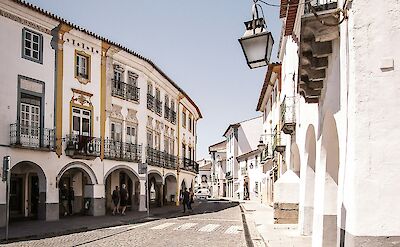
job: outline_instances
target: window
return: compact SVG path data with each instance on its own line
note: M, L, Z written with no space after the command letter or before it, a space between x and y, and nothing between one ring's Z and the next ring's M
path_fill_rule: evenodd
M148 83L147 88L147 93L151 95L152 95L153 91L152 84L150 83Z
M75 74L78 79L82 79L89 80L90 68L90 58L88 54L87 56L84 52L76 51L76 55L75 59L76 67Z
M40 105L40 98L35 97L27 94L22 93L20 101L20 134L21 142L29 141L30 143L35 145L39 145L40 125L41 116Z
M136 73L129 71L128 72L128 84L132 85L136 87L137 86L137 82L138 76Z
M169 104L169 96L167 95L165 95L165 104L168 108Z
M120 123L111 123L111 139L114 141L119 141L119 143L122 139L122 124Z
M188 126L189 124L189 131L192 132L192 118L193 117L189 116L189 120L187 121L189 121Z
M172 137L170 144L170 154L174 155L175 154L174 151L175 142L173 138Z
M171 111L174 111L175 109L175 102L172 98L171 100Z
M87 136L91 136L91 111L73 107L72 110L72 122L73 120L72 127L72 134L77 135Z
M147 146L152 148L153 146L153 134L151 130L147 130Z
M137 134L136 134L137 132L136 127L131 126L127 126L126 129L126 142L131 144L135 144L137 143L137 139L136 138Z
M191 161L192 159L192 148L190 147L188 147L188 155L190 156L188 156Z
M123 80L122 81L123 77L123 72L122 72L118 70L114 70L114 80L118 82L122 82Z
M186 145L184 144L182 144L182 157L185 158L186 156Z
M169 138L168 136L164 136L164 152L168 154L170 152L169 143Z
M255 159L255 168L258 168L258 157L256 154Z
M157 87L156 89L156 95L155 96L157 101L160 101L160 97L161 99L160 95L160 91Z
M156 133L155 136L155 148L156 150L160 150L160 145L161 147L160 143L161 137L160 138L160 133Z
M182 113L182 124L183 128L186 128L186 113L184 110Z
M29 60L40 63L42 63L42 59L43 55L42 52L43 36L40 34L30 30L24 28L22 32L23 44L22 57Z

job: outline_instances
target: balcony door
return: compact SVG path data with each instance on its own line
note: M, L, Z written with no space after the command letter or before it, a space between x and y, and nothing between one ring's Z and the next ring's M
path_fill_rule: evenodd
M20 108L20 140L21 144L29 144L29 146L40 147L40 116L41 112L40 107L40 99L23 94L21 99Z
M91 136L91 111L73 107L72 109L73 127L72 134L76 135L87 136Z

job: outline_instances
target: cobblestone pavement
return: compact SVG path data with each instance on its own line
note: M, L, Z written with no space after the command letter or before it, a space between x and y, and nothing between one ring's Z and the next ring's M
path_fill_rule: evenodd
M162 246L246 246L239 206L235 204L226 203L204 202L197 205L193 213L171 215L170 218L158 219L144 223L125 225L72 234L50 238L12 243L4 246L55 246L59 247L64 246L149 246L155 247Z

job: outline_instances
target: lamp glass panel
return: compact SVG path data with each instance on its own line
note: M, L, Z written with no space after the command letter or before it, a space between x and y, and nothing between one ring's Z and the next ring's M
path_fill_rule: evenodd
M253 35L255 36L246 37L245 39L241 39L241 43L249 64L250 64L257 61L264 60L265 60L266 56L267 46L268 36L266 35Z

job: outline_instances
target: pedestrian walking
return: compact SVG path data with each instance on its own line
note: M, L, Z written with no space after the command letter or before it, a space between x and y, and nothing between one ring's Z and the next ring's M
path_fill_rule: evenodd
M194 210L192 208L192 203L194 203L194 194L192 188L190 188L189 191L189 195L188 206L188 210L192 210L190 211Z
M182 203L183 207L183 211L184 213L186 212L186 208L188 205L190 195L186 188L185 188L183 193L182 194L183 201Z
M74 199L75 195L74 197L74 191L72 185L69 189L68 194L68 198L69 214L72 215L73 213L73 209Z
M128 192L126 188L126 185L124 184L122 184L122 187L120 191L120 198L121 214L124 215L125 215L125 211L127 206L128 198Z
M60 188L60 198L62 206L64 216L68 215L68 192L66 184L62 184L64 185Z
M113 210L112 214L115 215L115 213L119 214L119 209L118 205L120 201L120 193L119 188L120 187L116 186L114 191L112 193L112 199L114 207Z

